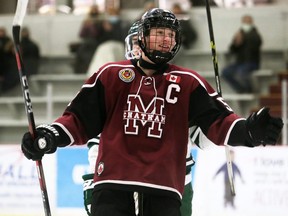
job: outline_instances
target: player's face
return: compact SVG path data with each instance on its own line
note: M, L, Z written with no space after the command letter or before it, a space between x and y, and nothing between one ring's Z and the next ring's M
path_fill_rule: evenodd
M163 52L163 53L170 52L176 44L175 38L176 34L175 31L172 30L168 28L163 28L165 27L161 28L151 28L150 33L150 34L147 39L148 45L148 49L151 50L155 50Z

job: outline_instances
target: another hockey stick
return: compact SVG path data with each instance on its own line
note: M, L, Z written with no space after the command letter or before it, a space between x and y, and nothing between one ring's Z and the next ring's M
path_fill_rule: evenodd
M205 0L206 2L206 12L207 16L209 33L210 37L210 42L212 55L212 59L214 68L215 77L217 92L220 97L222 97L222 92L221 87L219 74L218 69L218 64L216 51L216 47L214 37L212 21L210 8L209 1L210 0ZM229 178L231 193L234 197L235 195L234 178L233 174L233 170L229 146L226 145L225 148L226 153L227 169Z
M17 63L22 91L23 95L26 112L28 119L29 131L34 139L36 132L34 117L32 108L32 104L29 91L28 83L23 62L21 53L20 40L20 32L23 21L27 8L28 0L18 0L12 29L14 43L15 49L15 55ZM44 174L43 168L41 159L40 161L36 161L37 172L41 190L43 203L44 206L45 216L51 216L50 208L47 191Z

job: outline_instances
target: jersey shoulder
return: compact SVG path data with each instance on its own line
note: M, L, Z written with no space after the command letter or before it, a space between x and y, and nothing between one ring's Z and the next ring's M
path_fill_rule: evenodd
M192 69L187 68L176 65L172 65L174 64L170 65L170 70L168 70L172 73L178 73L179 75L183 74L184 76L187 75L192 77L202 79L200 80L205 80L205 78L198 72Z
M105 64L99 68L98 72L106 70L114 69L118 70L116 69L121 69L127 67L134 67L134 66L131 62L130 60L122 60L124 61L110 62Z
M206 91L213 94L215 91L208 81L198 72L194 70L187 68L175 65L171 64L173 65L170 65L170 69L168 73L170 73L174 75L183 77L183 78L188 81L189 79L191 83L192 81L195 87L199 85L200 85L206 89Z

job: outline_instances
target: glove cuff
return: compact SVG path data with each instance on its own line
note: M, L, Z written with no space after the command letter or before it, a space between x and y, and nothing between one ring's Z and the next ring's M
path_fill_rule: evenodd
M257 117L257 113L254 112L248 117L245 123L246 123L246 131L247 135L246 136L248 141L253 147L262 145L265 146L264 137L265 139L265 133L264 133L266 122L259 122L259 120ZM260 138L261 136L261 140Z
M36 129L37 132L43 133L45 140L43 140L43 146L42 144L42 140L39 139L38 144L38 148L41 149L48 149L44 152L47 153L53 153L55 152L57 148L57 144L59 139L59 133L53 126L45 124L41 124L43 125L39 125Z
M56 137L59 137L59 132L52 126L47 124L44 124L37 126L36 130L37 129L43 129L51 133Z

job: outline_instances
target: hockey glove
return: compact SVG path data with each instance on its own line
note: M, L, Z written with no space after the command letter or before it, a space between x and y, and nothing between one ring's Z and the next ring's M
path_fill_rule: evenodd
M83 187L84 203L85 209L88 215L89 216L91 215L92 196L93 188L94 188L93 179L94 174L85 174L87 175L83 175L82 178L84 180Z
M22 139L21 148L26 158L36 161L41 160L45 153L53 153L55 152L57 148L56 141L59 136L59 134L57 130L52 126L48 125L40 125L36 130L35 139L31 136L30 132L26 132L23 137Z
M264 145L275 145L277 141L279 138L281 131L283 127L283 122L281 118L279 118L271 117L269 113L269 108L265 108L260 109L257 113L252 113L248 118L246 121L246 126L248 135L248 139L250 143L254 146Z

